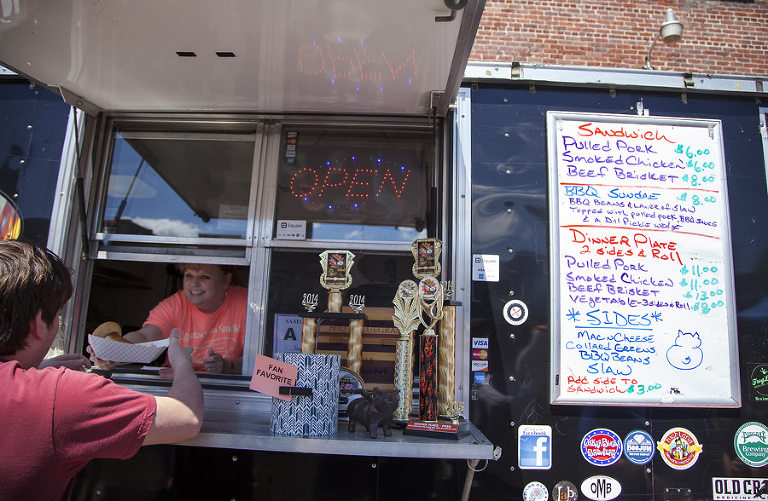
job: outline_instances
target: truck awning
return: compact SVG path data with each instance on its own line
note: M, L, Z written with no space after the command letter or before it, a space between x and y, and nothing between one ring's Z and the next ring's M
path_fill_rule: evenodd
M442 116L456 95L486 0L148 0L17 0L0 5L0 64L60 93L67 102L92 114L102 111L129 112L279 112L421 115L435 111Z

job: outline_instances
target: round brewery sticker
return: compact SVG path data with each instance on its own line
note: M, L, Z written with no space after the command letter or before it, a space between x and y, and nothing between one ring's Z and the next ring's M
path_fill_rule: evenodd
M748 422L740 427L735 435L734 441L734 445L737 455L746 465L754 467L761 467L768 464L768 427L761 423L755 422Z
M663 459L671 468L681 470L690 468L696 462L703 447L698 443L696 437L688 430L680 427L668 430L657 444L657 448L662 455Z
M618 435L608 429L594 429L585 435L581 443L581 451L585 459L592 464L599 466L608 466L613 464L619 460L622 454L622 442Z
M552 491L552 497L553 501L577 501L578 497L578 490L576 486L572 483L568 481L559 481L554 487Z
M642 465L650 462L654 455L655 451L655 444L651 436L647 432L640 430L634 430L627 435L624 441L624 455L629 461L635 464Z
M542 483L534 481L526 485L523 491L523 501L548 501L548 490Z

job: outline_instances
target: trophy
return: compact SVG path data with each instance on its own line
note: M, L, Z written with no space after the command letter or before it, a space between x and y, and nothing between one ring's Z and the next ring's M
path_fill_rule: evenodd
M316 341L317 319L309 317L303 317L302 324L301 353L314 353ZM302 304L309 313L312 313L317 306L318 302L318 294L308 293L304 293Z
M442 284L434 277L428 276L421 279L418 289L418 295L421 308L419 319L425 329L420 337L420 348L419 415L421 421L434 422L438 420L437 362L438 338L434 330L434 326L443 316L443 295Z
M419 421L408 421L403 433L407 435L416 435L457 440L470 434L468 424L461 415L463 411L463 403L455 401L455 346L456 306L444 304L453 294L453 284L449 281L440 282L437 278L441 270L439 259L442 249L442 242L434 238L416 240L412 245L412 251L415 261L412 269L415 276L421 279L417 287L418 304L418 320L425 328L420 337L419 355L420 369L419 392ZM439 335L435 333L435 325L440 322Z
M354 254L348 251L334 250L329 250L321 253L319 257L323 272L320 277L320 284L329 291L327 313L341 313L342 291L351 285L352 281L350 271L354 261ZM314 296L305 294L304 305L310 314L303 315L301 353L315 353L316 347L317 318L322 316L311 313L317 305L317 295L308 300L307 296ZM362 350L362 335L360 335L360 350Z
M455 391L455 343L456 309L455 305L444 304L442 318L440 322L439 337L438 364L438 406L440 416L451 416L455 414L455 406L452 405ZM444 298L447 302L453 296L453 285L451 281L443 281Z
M363 330L363 318L354 318L350 320L350 330L348 344L347 367L352 371L359 374L362 363L363 341L362 342ZM355 314L360 314L365 304L365 296L359 295L350 295L349 306Z
M302 353L314 353L316 349L316 335L318 318L348 318L350 331L348 341L347 369L359 374L363 359L363 333L364 315L360 314L365 304L365 296L359 295L350 296L349 306L354 313L350 315L342 313L342 291L348 288L352 282L351 270L355 256L352 252L340 250L326 250L319 255L323 272L320 276L320 284L328 290L328 306L324 313L315 314L311 313L304 315L302 330ZM317 302L315 298L315 307Z
M328 305L327 312L336 313L341 313L342 295L341 291L349 287L352 282L350 271L353 264L355 255L348 251L325 251L320 254L320 261L323 271L320 277L320 282L323 287L329 290Z
M394 308L393 323L400 333L396 343L395 388L399 390L400 398L399 404L393 416L394 422L403 423L408 421L412 404L413 394L413 332L419 327L420 304L417 295L417 284L411 280L406 280L400 283L396 296L393 300Z

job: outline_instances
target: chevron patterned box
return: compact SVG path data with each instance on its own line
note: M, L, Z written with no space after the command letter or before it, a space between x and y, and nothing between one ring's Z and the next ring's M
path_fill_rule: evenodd
M278 353L273 356L277 360L298 367L296 387L312 388L312 396L293 396L289 401L272 398L271 431L278 434L304 436L316 436L336 433L338 428L339 379L340 361L339 355L290 353Z

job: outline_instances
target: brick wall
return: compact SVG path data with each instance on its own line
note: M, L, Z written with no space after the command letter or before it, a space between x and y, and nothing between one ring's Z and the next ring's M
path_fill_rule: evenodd
M518 62L524 65L538 64L642 69L653 38L663 22L667 8L673 8L684 29L682 42L667 46L660 39L656 44L652 57L653 68L657 70L725 75L768 76L768 0L740 1L714 0L681 0L669 1L647 0L486 0L486 5L469 61Z

